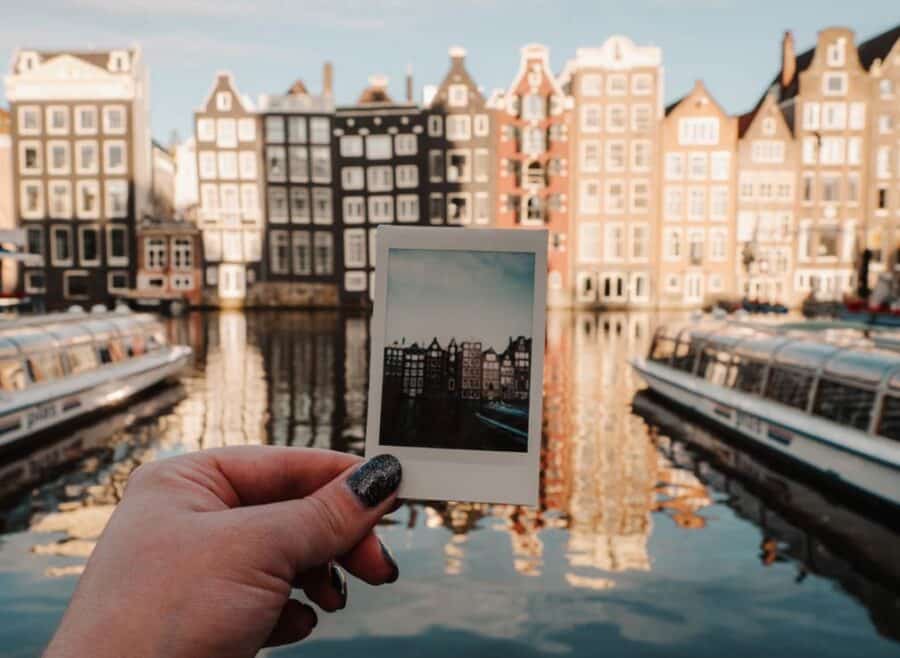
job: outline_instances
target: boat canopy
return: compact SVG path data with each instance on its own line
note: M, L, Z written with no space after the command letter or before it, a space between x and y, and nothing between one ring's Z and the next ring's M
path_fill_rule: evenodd
M83 324L69 323L65 324L56 324L45 327L44 330L55 338L61 347L83 344L92 342L94 338L93 334L85 328Z
M841 350L829 360L825 367L824 374L830 377L851 379L861 383L876 386L891 372L900 370L900 354L888 350L876 349L854 349L850 350ZM900 376L900 372L897 372L890 380L892 384Z
M18 347L11 339L4 337L0 337L0 359L18 358Z
M774 364L791 366L813 371L819 370L832 357L842 349L840 347L823 342L803 340L790 340L774 353Z

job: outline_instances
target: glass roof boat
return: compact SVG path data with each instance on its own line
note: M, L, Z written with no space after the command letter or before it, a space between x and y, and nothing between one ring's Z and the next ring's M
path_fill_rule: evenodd
M680 326L663 326L655 333L647 359L633 359L632 365L647 383L652 392L739 435L757 445L810 467L820 474L895 505L900 505L900 352L878 348L870 340L858 334L826 337L803 331L777 331L758 326L729 322L702 321Z

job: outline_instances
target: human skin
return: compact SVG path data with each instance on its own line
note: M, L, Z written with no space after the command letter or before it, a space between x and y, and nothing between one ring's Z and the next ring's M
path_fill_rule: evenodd
M292 597L292 588L302 589L308 599L325 612L337 611L346 605L346 579L337 563L366 583L377 586L398 579L397 565L372 530L380 518L394 508L401 470L396 459L386 455L366 463L352 455L320 450L259 446L208 450L141 465L131 476L124 495L93 552L57 632L46 651L45 658L80 657L251 657L261 648L300 641L311 633L318 619L312 606Z

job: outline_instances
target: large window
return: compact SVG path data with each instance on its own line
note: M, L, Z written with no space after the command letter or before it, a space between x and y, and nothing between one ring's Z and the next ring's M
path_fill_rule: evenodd
M313 188L313 220L315 224L333 224L332 194L330 188Z
M448 151L447 156L447 168L446 170L448 182L469 182L471 179L471 172L470 151L465 149Z
M344 258L346 266L358 268L366 266L366 235L364 229L346 229L344 232Z
M290 214L292 223L307 224L310 222L311 216L309 193L308 189L303 187L292 187L290 190Z
M83 266L95 266L100 264L101 255L100 248L99 229L95 226L82 226L78 228L79 242L79 263Z
M67 226L53 226L50 233L51 241L51 264L55 266L71 266L73 262L72 243L72 238L71 229Z
M385 160L392 158L392 141L390 135L368 135L366 138L366 157L371 160Z
M113 266L120 266L127 265L129 260L129 252L128 227L112 225L107 227L107 239L108 263Z
M329 183L331 180L331 166L330 149L327 147L312 147L312 181L318 183Z
M274 182L281 182L286 180L287 169L285 148L278 146L269 146L266 150L267 169L268 179Z
M807 407L814 377L812 373L776 366L772 366L769 375L765 391L765 397L782 404L803 410Z
M312 249L310 241L310 234L306 231L297 231L292 234L291 238L293 254L293 273L297 275L309 275L312 271Z
M305 143L307 140L307 125L305 117L299 116L292 116L288 118L288 138L291 143Z
M684 118L679 120L679 143L683 145L714 145L718 143L719 139L719 123L718 119L710 117L694 117L692 118Z
M331 233L321 231L314 233L314 259L315 273L318 275L331 275L334 271L334 252L333 237Z
M271 271L276 274L285 274L289 273L289 262L290 258L289 235L287 231L270 231L270 263Z
M824 378L819 381L813 409L814 414L833 421L844 426L849 426L867 432L875 399L875 392L855 385L829 380Z

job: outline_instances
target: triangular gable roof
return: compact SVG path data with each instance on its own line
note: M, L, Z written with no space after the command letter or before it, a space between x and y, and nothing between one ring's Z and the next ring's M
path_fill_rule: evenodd
M527 73L527 68L526 61L533 59L540 59L544 71L544 76L549 80L554 92L561 97L566 96L557 78L554 74L550 65L549 58L549 49L542 44L532 43L522 47L520 53L520 65L517 73L506 90L506 95L511 96L514 92L519 82Z
M243 111L249 113L255 111L248 98L242 95L237 88L232 73L228 71L218 71L215 76L212 84L209 90L197 111L201 113L207 112L219 87L220 81L224 81L231 92L233 97L240 106Z
M743 138L746 133L754 124L757 117L762 111L770 106L774 109L790 133L792 128L777 101L774 93L768 93L762 98L752 110L738 117L738 138Z
M458 84L459 82L452 79L455 75L460 76L465 83L473 89L482 106L486 103L486 99L465 66L465 50L459 47L450 48L451 65L440 84L438 86L427 107L432 107L436 98L443 92L447 91L451 83Z
M697 80L691 91L666 107L665 114L667 116L673 112L684 103L689 101L702 94L709 100L712 105L723 117L732 118L718 102L705 86L702 80Z

